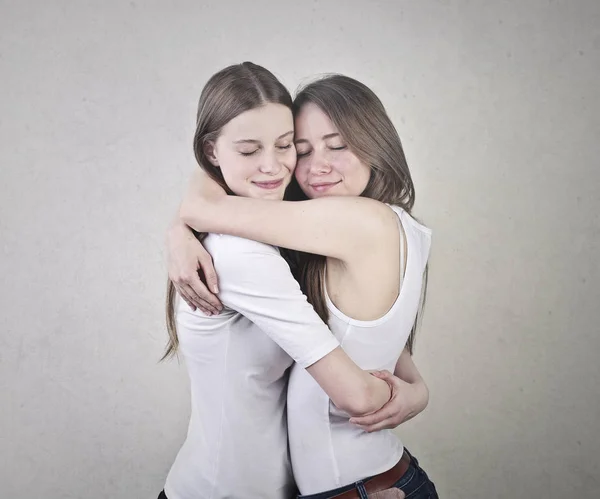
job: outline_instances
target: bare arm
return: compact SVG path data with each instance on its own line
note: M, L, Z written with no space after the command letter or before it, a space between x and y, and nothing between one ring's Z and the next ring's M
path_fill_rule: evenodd
M407 383L425 383L418 369L415 364L411 355L406 348L405 348L397 362L394 372L395 375Z
M391 388L386 381L373 376L368 372L358 367L348 356L340 346L333 351L306 369L327 394L337 407L343 410L352 416L362 416L370 414L383 407L390 399L392 395Z
M388 403L373 414L362 417L354 417L349 420L356 424L368 432L378 431L384 429L392 429L411 419L425 409L429 400L429 393L428 388L413 361L409 351L405 349L398 360L393 374L386 371L372 372L373 375L388 382L392 389L392 395Z
M189 227L182 223L177 216L171 224L167 232L166 244L167 248L167 258L169 278L179 294L188 304L193 309L198 308L208 315L218 314L222 308L222 304L215 295L218 291L218 282L216 273L212 262L212 258L195 236Z
M338 342L308 302L291 273L288 265L275 248L253 241L227 236L213 235L205 241L214 258L215 268L220 277L220 297L223 304L247 317L276 342L301 366L316 380L336 406L353 416L369 414L380 408L390 399L391 391L387 382L372 375L358 366L341 348Z
M408 393L406 396L406 411L396 426L411 419L422 411L427 407L429 400L429 390L424 380L415 364L411 355L406 348L404 349L395 367L394 375L412 388L412 398Z
M366 198L337 196L297 202L265 200L226 195L222 188L202 171L198 170L193 174L188 191L180 208L180 216L183 222L198 231L223 233L251 239L273 245L337 258L346 262L364 254L376 247L386 247L386 243L397 244L397 217L385 204ZM358 231L362 237L355 237Z

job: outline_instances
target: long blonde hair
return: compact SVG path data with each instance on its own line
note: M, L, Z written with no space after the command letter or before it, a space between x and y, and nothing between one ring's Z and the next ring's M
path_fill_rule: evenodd
M193 146L196 159L200 167L205 171L230 194L233 194L225 182L221 170L213 165L205 155L204 146L209 141L215 141L219 136L223 127L230 121L242 113L262 106L268 103L282 104L292 110L292 99L288 90L273 74L263 67L249 62L230 66L218 72L211 77L203 89L199 100ZM176 354L179 344L176 325L175 308L176 290L170 279L167 286L166 307L166 321L169 338L162 360L171 357ZM203 239L204 234L195 234L199 239Z

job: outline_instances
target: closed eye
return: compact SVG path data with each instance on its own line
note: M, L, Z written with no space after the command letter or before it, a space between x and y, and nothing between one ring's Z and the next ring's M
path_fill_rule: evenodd
M343 145L345 146L334 147L330 147L331 150L343 150L347 148L347 146Z
M255 154L258 150L257 148L256 150L255 150L251 152L244 152L240 151L239 153L244 156L251 156Z
M292 144L289 144L285 146L278 146L279 149L290 149L292 146Z

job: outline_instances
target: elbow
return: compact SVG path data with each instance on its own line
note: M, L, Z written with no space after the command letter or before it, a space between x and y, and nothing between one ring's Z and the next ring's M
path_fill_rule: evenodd
M420 410L419 412L423 411L428 406L430 395L429 389L426 383L422 380L419 384L420 400L421 404L420 405Z
M374 397L367 397L361 398L357 397L350 400L343 404L340 408L345 412L351 417L358 417L365 416L371 414L381 408L381 405L375 403Z
M336 406L352 417L358 417L370 414L380 409L386 402L371 385L366 384L359 389L345 395Z

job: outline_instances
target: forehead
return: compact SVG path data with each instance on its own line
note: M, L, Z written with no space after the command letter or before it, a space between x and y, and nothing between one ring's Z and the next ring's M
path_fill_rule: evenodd
M230 138L233 140L246 139L250 138L255 139L264 139L275 138L285 133L294 129L293 117L290 108L280 104L267 103L266 105L246 111L237 116L228 122L222 129L221 136Z
M319 136L338 132L338 130L326 114L315 104L310 103L306 103L297 114L295 121L296 131L296 138L301 138L306 135Z

